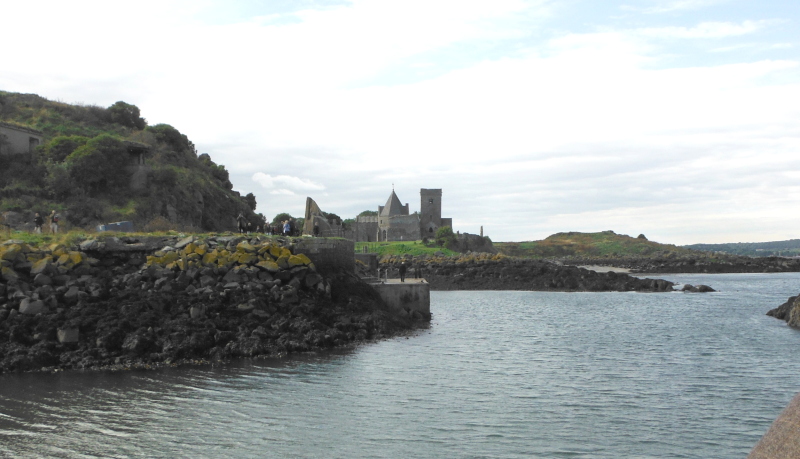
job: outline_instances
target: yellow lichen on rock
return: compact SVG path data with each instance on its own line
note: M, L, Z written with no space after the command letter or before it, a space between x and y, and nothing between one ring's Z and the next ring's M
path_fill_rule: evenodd
M276 262L270 259L264 259L256 264L256 266L262 268L270 273L274 273L279 272L280 268Z
M299 254L297 255L292 255L288 258L287 262L289 267L292 268L298 266L305 266L311 263L311 260L304 254Z
M276 261L277 265L282 269L289 269L289 265L288 260L289 260L289 256L280 256Z
M190 254L194 252L197 248L197 246L193 243L188 243L184 248L182 252L185 254Z
M74 251L72 251L68 253L69 260L70 260L73 266L82 263L84 259L84 257L80 252Z
M237 262L242 265L248 265L256 263L258 259L258 257L253 253L239 253L238 256Z
M14 261L21 252L21 246L17 244L13 244L8 246L0 247L0 259L11 261Z

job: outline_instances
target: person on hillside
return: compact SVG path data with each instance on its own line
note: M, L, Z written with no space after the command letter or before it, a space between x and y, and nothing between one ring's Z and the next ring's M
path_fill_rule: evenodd
M291 229L292 231L290 220L285 220L283 223L283 232L284 236L291 236Z
M399 269L399 273L401 282L404 282L405 278L406 270L407 272L407 267L405 262L401 262Z
M245 217L244 217L242 212L241 211L237 217L237 219L238 229L239 233L244 233L246 232L246 228L247 222Z
M38 212L36 214L35 212L34 223L35 227L34 228L34 232L38 234L42 234L42 226L44 222L44 220Z
M49 217L50 223L50 229L51 233L55 234L58 233L58 225L60 217L59 216L54 209L52 211Z

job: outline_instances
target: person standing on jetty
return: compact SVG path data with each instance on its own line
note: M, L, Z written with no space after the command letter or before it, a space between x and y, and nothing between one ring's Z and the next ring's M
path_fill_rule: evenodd
M399 268L399 273L401 281L402 282L404 282L407 269L405 262L401 262L401 264Z
M35 214L34 221L34 226L35 224L34 231L35 233L40 234L42 233L42 226L44 222L44 220L37 211Z

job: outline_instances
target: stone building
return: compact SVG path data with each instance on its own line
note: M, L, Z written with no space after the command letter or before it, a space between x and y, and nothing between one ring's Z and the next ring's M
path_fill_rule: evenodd
M435 237L436 232L440 227L447 226L452 227L452 219L441 217L442 195L442 189L420 189L420 211L412 214L409 209L409 203L403 205L393 189L385 205L378 207L378 216L361 216L356 219L354 234L355 240L359 242L386 241L414 241L422 239Z
M29 154L33 152L36 147L43 143L44 137L43 132L24 126L0 122L0 154L7 155Z

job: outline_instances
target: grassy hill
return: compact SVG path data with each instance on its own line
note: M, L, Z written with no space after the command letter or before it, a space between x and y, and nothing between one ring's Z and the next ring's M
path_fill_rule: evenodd
M34 94L23 94L0 91L0 122L27 127L44 132L44 141L33 154L0 155L0 213L12 212L19 221L30 222L34 211L47 216L53 208L59 212L67 226L89 228L101 223L125 220L133 221L137 229L152 230L175 229L201 231L216 231L233 229L238 212L243 212L255 226L264 219L254 212L256 204L253 195L243 196L233 190L225 167L214 163L208 155L198 155L193 143L175 128L166 124L148 125L136 106L120 101L106 108L96 106L72 105L46 99ZM146 176L146 186L136 192L131 189L132 145L145 150L145 166L139 171Z
M589 233L571 232L554 234L541 241L517 242L495 242L494 245L501 254L526 258L553 258L576 257L585 258L639 256L643 257L662 256L669 253L678 254L691 254L691 250L673 245L663 244L650 241L643 237L634 238L627 235L616 234L612 230L595 233Z

